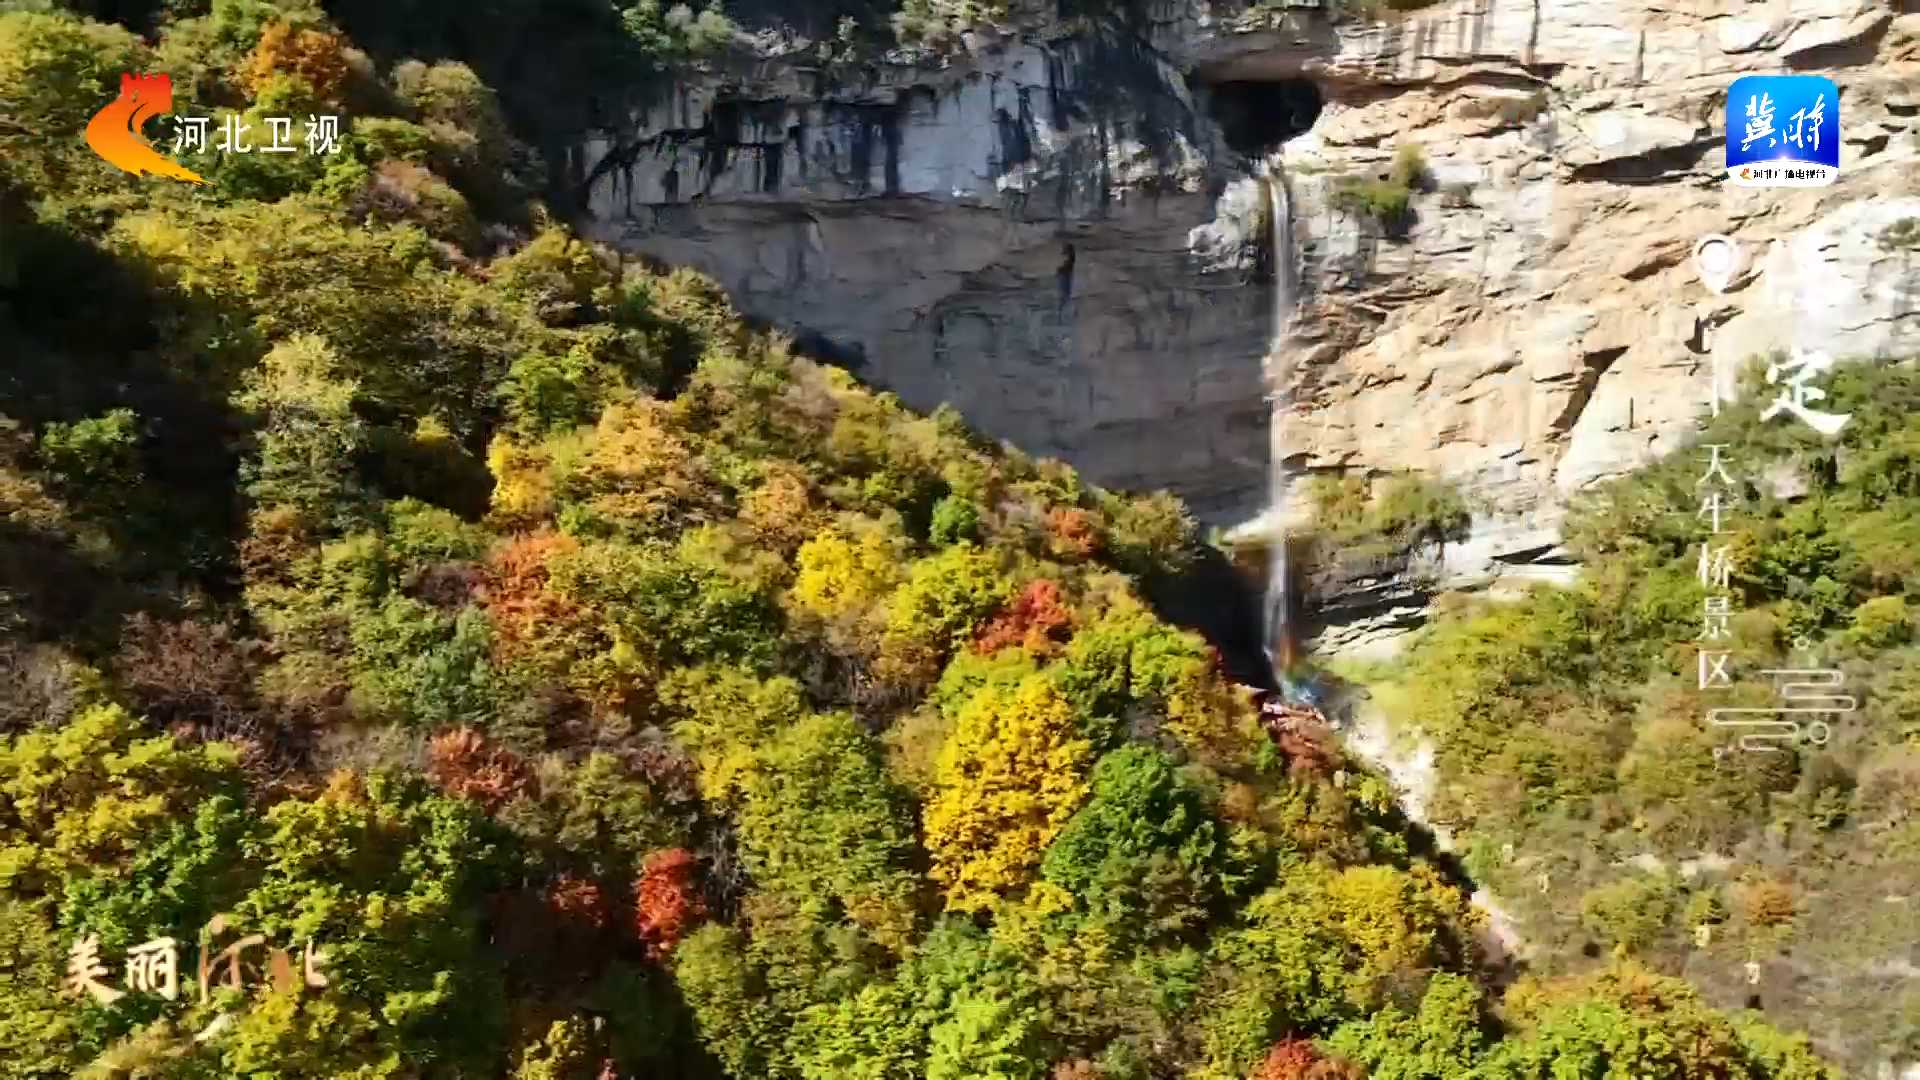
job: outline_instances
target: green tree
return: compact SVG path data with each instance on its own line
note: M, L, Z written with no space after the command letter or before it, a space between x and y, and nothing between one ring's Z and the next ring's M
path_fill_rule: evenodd
M886 943L900 949L909 942L914 920L914 882L907 872L913 847L910 811L905 799L894 787L878 757L874 741L845 714L816 714L772 734L770 743L756 751L754 765L743 778L736 816L739 840L749 871L764 889L783 891L801 906L832 903ZM824 850L836 853L830 861L817 857Z
M1391 1006L1366 1019L1349 1022L1338 1029L1328 1041L1331 1050L1365 1067L1372 1080L1452 1080L1471 1076L1487 1041L1482 991L1466 976L1439 972L1428 982L1415 1015L1409 1016Z
M1610 1078L1657 1077L1679 1080L1735 1075L1819 1078L1834 1075L1808 1053L1804 1044L1783 1038L1756 1021L1739 1029L1726 1017L1704 1006L1684 983L1631 966L1612 969L1587 982L1521 1000L1515 1013L1521 1030L1492 1049L1482 1065L1483 1075L1500 1078L1578 1075Z
M0 84L8 87L0 104L0 141L11 169L29 178L39 189L75 195L87 189L104 190L123 174L86 148L81 135L90 118L118 95L122 74L147 70L146 51L138 37L119 26L75 18L71 14L12 10L0 13Z
M114 409L100 417L83 419L72 423L49 423L40 435L40 452L47 467L68 489L89 490L99 495L125 494L141 481L139 419L131 409Z
M9 961L0 970L0 1076L10 1080L42 1080L73 1075L98 1049L104 1032L82 1007L61 992L67 957L59 934L41 905L0 894L0 954Z
M1042 865L1044 878L1080 896L1092 909L1118 921L1144 920L1154 929L1179 930L1205 921L1208 904L1222 895L1227 885L1226 840L1211 817L1199 791L1181 777L1163 752L1132 745L1103 756L1092 773L1091 796L1049 846Z
M258 452L243 470L249 495L262 506L289 506L316 524L334 524L343 510L352 515L360 489L354 458L365 445L365 428L352 409L358 384L342 376L342 362L322 338L301 335L275 346L248 376L234 403L259 419Z
M995 556L971 543L957 543L932 556L913 562L905 582L889 600L889 637L948 650L962 648L980 622L1012 593L1012 583L1000 573Z
M486 726L498 712L501 690L489 662L491 635L485 614L470 608L451 618L416 600L399 595L388 597L376 610L352 620L352 660L357 689L369 711L421 729L463 726Z
M1680 908L1679 892L1674 882L1663 876L1649 876L1625 878L1590 891L1582 899L1582 920L1595 932L1628 949L1642 948L1652 943L1666 928Z
M770 1063L780 1058L783 1033L764 1001L765 981L747 956L746 939L737 929L710 922L694 931L676 949L676 979L689 1004L704 1044L734 1076L768 1075Z
M978 507L971 501L952 494L941 499L933 508L929 537L935 545L946 546L965 541L975 541L980 539L981 522Z
M926 1035L919 1027L909 989L894 982L874 982L864 986L853 996L810 1007L796 1025L791 1040L798 1075L805 1080L914 1080L922 1074Z
M499 969L484 956L479 899L500 884L505 865L501 840L471 803L435 795L417 778L375 776L364 782L341 773L317 799L283 801L268 810L261 831L242 850L260 869L259 882L235 908L240 918L271 938L319 942L326 949L332 1001L291 998L268 1010L253 1010L251 1033L222 1044L226 1067L243 1073L266 1066L273 1056L315 1063L295 1075L320 1075L318 1056L338 1055L327 1068L339 1072L397 1057L419 1068L479 1069L501 1060L505 1050L505 999Z

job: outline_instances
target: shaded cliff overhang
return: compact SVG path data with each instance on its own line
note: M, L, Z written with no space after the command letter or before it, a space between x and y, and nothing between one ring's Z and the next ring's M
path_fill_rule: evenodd
M1323 105L1322 91L1314 81L1297 75L1268 80L1235 80L1201 85L1209 114L1220 127L1223 139L1235 152L1249 156L1261 156L1290 139L1309 131L1319 116Z

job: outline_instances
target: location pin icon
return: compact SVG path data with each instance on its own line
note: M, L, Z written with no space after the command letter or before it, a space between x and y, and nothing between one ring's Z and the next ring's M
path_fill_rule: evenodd
M1693 262L1702 283L1715 294L1723 294L1736 278L1741 270L1741 250L1732 238L1719 234L1708 234L1696 242L1693 251Z

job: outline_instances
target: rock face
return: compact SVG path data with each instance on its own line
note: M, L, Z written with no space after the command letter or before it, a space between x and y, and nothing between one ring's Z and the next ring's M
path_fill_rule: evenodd
M1920 129L1920 13L1874 0L1455 0L1375 22L1336 20L1310 4L1140 0L1097 17L1069 18L1038 1L948 54L834 62L812 43L763 35L755 57L694 78L579 155L588 231L629 251L713 272L747 310L923 409L948 401L986 432L1070 461L1103 485L1174 488L1213 523L1247 522L1269 501L1269 471L1422 469L1455 479L1486 508L1471 540L1441 555L1448 585L1561 572L1553 536L1567 496L1680 445L1707 404L1716 366L1731 373L1754 355L1800 346L1874 360L1920 352L1920 224ZM1841 87L1842 178L1820 190L1741 189L1723 182L1722 106L1733 77L1787 71L1828 73ZM1417 144L1426 167L1404 217L1388 226L1335 197L1345 181L1384 177L1401 143ZM1725 233L1741 244L1745 269L1725 296L1708 292L1690 264L1697 237ZM1293 212L1276 235L1262 161L1276 162ZM1281 335L1274 336L1275 259L1298 287Z
M1074 34L1044 19L1030 35L973 34L966 51L936 63L833 67L806 50L679 86L618 137L586 148L588 231L627 250L712 272L748 313L789 329L801 345L847 365L921 409L951 402L978 427L1036 453L1063 457L1108 486L1175 488L1208 518L1230 521L1256 510L1266 488L1269 416L1262 365L1271 334L1268 291L1238 264L1210 272L1187 250L1190 230L1213 217L1213 191L1234 174L1217 126L1198 111L1181 73L1139 36L1108 28Z
M1546 0L1534 7L1469 2L1428 9L1393 27L1342 33L1335 53L1299 56L1296 63L1335 89L1315 129L1286 145L1310 295L1281 354L1293 410L1275 422L1276 454L1305 466L1388 470L1415 464L1454 476L1507 511L1550 521L1563 497L1672 449L1707 405L1716 363L1727 381L1749 357L1803 346L1866 359L1912 354L1920 343L1913 251L1888 236L1893 223L1920 213L1920 165L1913 117L1920 102L1920 19L1865 0L1817 0L1745 5ZM1732 77L1779 70L1827 72L1842 86L1843 178L1825 190L1744 189L1724 184L1721 109ZM1431 191L1415 194L1404 239L1331 204L1332 177L1381 172L1399 141L1417 143L1427 160ZM1700 285L1689 258L1696 239L1711 232L1733 236L1750 259L1748 269L1724 297ZM1214 62L1240 72L1286 70L1285 52L1242 47Z

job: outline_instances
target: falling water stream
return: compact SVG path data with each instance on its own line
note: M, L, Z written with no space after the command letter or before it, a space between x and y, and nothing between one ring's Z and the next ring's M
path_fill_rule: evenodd
M1287 687L1296 661L1290 585L1288 544L1282 521L1288 483L1284 462L1277 453L1270 453L1268 521L1270 528L1265 606L1265 644L1268 660L1281 687ZM1271 161L1263 172L1268 201L1269 253L1274 280L1268 369L1274 385L1272 423L1279 425L1287 413L1277 360L1285 346L1285 330L1296 300L1290 202L1285 175L1277 161ZM1280 443L1276 436L1271 442L1276 448Z
M1268 366L1274 427L1269 469L1268 546L1264 645L1281 696L1289 702L1320 707L1321 690L1316 678L1301 662L1293 617L1288 541L1284 513L1290 478L1280 452L1279 426L1290 413L1288 402L1290 377L1288 328L1297 300L1290 191L1279 160L1270 160L1261 172L1268 202L1270 260L1274 281ZM1349 736L1348 747L1386 773L1392 780L1409 818L1425 826L1436 780L1433 743L1423 737L1412 751L1394 748L1385 716L1377 707L1368 707ZM1513 918L1487 889L1474 889L1471 901L1489 915L1485 943L1491 956L1510 956L1526 950ZM1443 828L1435 830L1442 851L1452 849L1452 839Z

